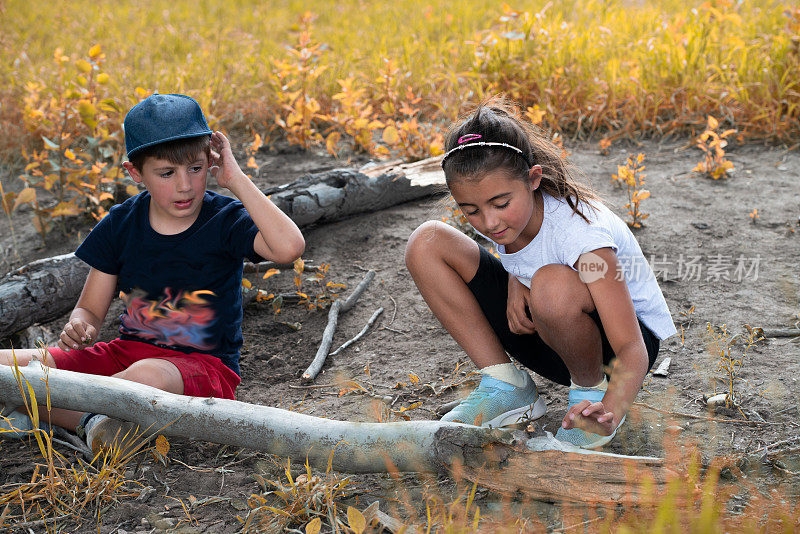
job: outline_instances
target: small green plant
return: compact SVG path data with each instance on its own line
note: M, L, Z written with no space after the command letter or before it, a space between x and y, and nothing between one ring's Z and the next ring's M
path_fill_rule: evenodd
M326 48L322 43L314 42L312 38L313 23L317 16L307 11L300 18L298 25L297 42L291 47L287 47L289 59L274 59L271 79L280 111L275 117L275 122L285 133L289 142L300 145L304 148L320 143L323 138L316 124L321 120L327 120L327 116L321 113L321 104L313 94L318 80L328 67L323 61Z
M740 409L742 397L739 387L741 383L750 384L741 374L750 351L756 344L764 339L760 329L754 329L745 324L746 333L732 335L725 324L717 327L707 322L706 331L708 338L708 351L716 358L714 374L712 381L713 394L725 393L725 407ZM722 385L718 391L718 384Z
M444 213L441 217L441 221L459 230L459 231L473 239L477 239L478 235L476 231L468 221L452 196L449 196L441 201L441 208Z
M21 258L19 254L15 228L13 222L12 214L19 205L31 201L35 192L28 187L19 193L13 192L5 192L3 187L2 180L0 180L0 204L8 219L11 232L13 248L17 261L22 262Z
M695 305L691 305L689 309L685 311L681 311L680 314L685 320L683 320L679 323L680 329L680 338L681 348L685 348L685 328L688 329L692 322L693 314L695 310Z
M300 258L294 262L294 269L295 273L294 280L297 296L301 297L300 304L306 305L308 310L323 309L327 309L339 295L339 291L348 285L331 281L326 279L330 265L326 263L320 264L312 274L303 281L302 276L305 271L304 261ZM301 291L304 282L311 283L312 291L307 290Z
M421 114L420 106L421 97L415 94L411 86L407 86L395 113L400 115L386 120L386 126L381 137L388 149L397 153L408 161L419 160L431 156L443 154L444 138L434 125L426 122L420 122Z
M394 61L384 58L383 65L372 89L372 95L368 94L368 79L360 83L358 78L352 76L338 82L342 89L331 98L339 103L339 109L331 114L330 120L339 131L333 131L328 136L326 142L329 152L336 154L336 145L341 138L341 131L352 138L355 148L378 157L386 157L396 154L409 162L441 154L443 150L443 137L433 125L419 121L421 97L417 96L410 85L401 90L397 85L399 72Z
M643 171L647 168L643 165L645 156L642 152L636 156L629 156L624 166L618 166L618 170L617 174L612 175L612 181L618 185L625 186L627 190L628 202L624 207L628 209L626 216L626 223L633 228L639 228L645 225L643 221L650 215L641 211L640 205L642 201L650 197L650 192L642 187L645 183Z
M332 122L340 131L333 131L326 137L326 145L329 152L335 155L337 142L341 139L341 131L352 138L355 150L382 156L388 155L388 150L383 146L376 144L374 132L379 129L384 128L385 124L376 118L376 114L373 107L369 102L365 85L361 85L354 76L338 80L341 90L331 98L340 105L330 117Z
M610 149L612 142L608 137L604 137L598 142L599 152L600 155L607 156L610 154Z
M276 294L259 288L255 298L257 302L271 302L275 314L279 313L287 300L305 305L308 310L327 309L335 298L339 297L339 290L348 285L327 280L327 273L331 265L324 263L310 270L312 274L304 279L302 278L307 269L304 259L300 258L294 261L293 267L295 292L291 293ZM262 275L263 280L281 273L280 269L270 268ZM246 279L242 279L242 285L248 289L252 289L252 283ZM310 284L311 290L303 288L303 283Z
M729 172L734 170L734 164L725 158L725 154L724 147L728 145L726 138L737 131L734 129L728 129L721 133L717 133L719 123L713 116L709 115L707 119L707 124L706 129L696 141L696 146L704 152L704 159L695 166L692 171L701 173L705 176L715 180L727 177Z
M27 162L21 177L27 187L17 196L17 202L29 202L34 208L33 222L43 241L52 227L52 220L63 221L65 217L88 213L96 220L102 219L111 204L125 196L136 194L138 190L129 179L127 186L120 168L123 146L120 119L123 108L110 94L111 77L103 71L105 57L99 45L95 45L88 52L87 56L74 61L57 48L53 58L59 72L54 86L42 81L29 81L25 86L25 106L23 118L25 127L41 139L41 149L22 152Z

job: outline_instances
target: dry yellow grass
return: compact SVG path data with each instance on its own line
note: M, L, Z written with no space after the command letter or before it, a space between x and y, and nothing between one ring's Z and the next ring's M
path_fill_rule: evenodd
M702 128L709 111L746 135L794 141L800 137L797 78L800 61L800 10L789 2L761 1L736 3L720 0L689 6L677 0L532 2L519 11L491 3L406 0L395 2L341 1L276 2L153 0L144 4L81 0L53 3L10 0L4 4L0 81L5 89L0 112L6 137L5 148L12 148L26 134L18 127L27 82L38 79L52 88L58 73L52 58L56 47L76 60L97 43L104 49L111 94L125 107L139 99L134 90L188 93L198 98L217 125L274 129L280 89L275 83L275 60L288 58L285 45L296 43L299 18L306 9L317 15L311 40L322 45L319 60L326 68L310 90L324 114L337 111L332 96L341 90L337 80L356 77L374 91L386 92L387 86L374 83L388 58L398 66L394 89L410 89L421 98L420 113L427 120L451 119L486 92L502 91L543 112L544 123L558 130L581 135L603 132L615 136L657 135Z

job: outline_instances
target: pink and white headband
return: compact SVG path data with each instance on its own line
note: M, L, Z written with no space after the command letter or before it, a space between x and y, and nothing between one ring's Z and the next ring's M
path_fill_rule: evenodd
M455 152L466 148L477 147L495 146L509 149L519 154L525 158L524 152L519 148L509 144L500 142L489 142L479 141L470 143L469 141L477 140L483 137L479 134L465 134L458 139L457 146L445 153L442 160L442 166L449 156Z

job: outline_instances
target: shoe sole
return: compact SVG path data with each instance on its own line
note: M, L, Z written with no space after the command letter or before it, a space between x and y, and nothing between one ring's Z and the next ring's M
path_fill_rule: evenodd
M513 425L537 419L543 416L546 412L547 407L543 398L539 397L532 406L529 405L505 412L485 423L480 426L487 427L491 427L495 428Z

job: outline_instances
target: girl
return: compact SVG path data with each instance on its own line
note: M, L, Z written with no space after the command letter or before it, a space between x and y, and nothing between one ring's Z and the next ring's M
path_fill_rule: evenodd
M442 164L450 192L471 226L497 246L499 260L464 234L441 222L427 221L411 235L406 251L406 264L420 292L435 315L483 374L479 387L442 419L484 426L500 426L543 415L546 407L528 373L515 367L505 352L544 378L569 386L569 407L555 438L586 448L596 448L612 440L657 356L660 341L676 333L670 313L653 273L630 229L587 188L575 181L571 167L560 157L560 149L544 138L505 99L497 98L485 103L449 132Z

